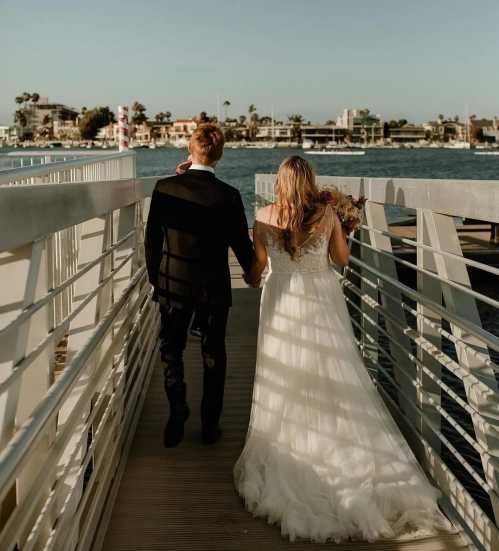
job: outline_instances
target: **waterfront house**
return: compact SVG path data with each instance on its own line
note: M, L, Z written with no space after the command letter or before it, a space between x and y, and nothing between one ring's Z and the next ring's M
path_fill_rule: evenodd
M50 103L47 97L40 97L37 103L31 103L22 109L25 119L25 124L17 126L20 137L24 137L33 136L38 133L49 124L56 126L71 120L75 127L78 118L79 112L72 108L60 103Z
M330 144L341 143L345 142L348 134L348 130L337 126L333 124L328 125L305 125L301 127L302 141L313 146L322 146Z
M418 143L424 141L426 137L426 132L425 128L421 125L406 124L402 126L396 127L388 127L388 137L392 143L400 143L398 144L407 143Z
M136 142L142 144L146 144L158 142L165 143L169 141L173 124L172 122L160 122L151 120L147 120L140 124L134 125L133 137Z
M170 133L170 141L175 144L182 143L186 143L191 137L193 132L196 128L198 123L193 117L189 119L176 119L173 123Z
M6 143L8 141L10 132L10 127L8 126L0 126L0 145L2 145Z
M458 141L467 139L466 134L466 125L460 121L455 119L454 120L446 119L440 117L438 120L426 122L423 126L428 132L429 136L432 140L441 142Z
M499 143L499 122L497 116L492 119L482 119L470 118L470 130L472 141L478 142Z
M277 123L273 125L259 125L256 130L255 141L271 141L283 143L290 143L297 140L294 137L294 129L293 125L280 123L280 124Z
M343 113L337 119L336 126L347 130L352 143L375 143L383 140L384 134L384 129L381 115L374 115L370 113L369 109L344 109Z

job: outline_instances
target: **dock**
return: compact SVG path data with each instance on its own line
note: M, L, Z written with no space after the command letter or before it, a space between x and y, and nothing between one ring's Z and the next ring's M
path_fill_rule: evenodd
M57 157L41 165L27 157L25 166L0 172L0 282L0 335L0 549L26 551L260 551L303 550L422 551L499 550L499 334L498 268L493 261L497 246L488 241L489 224L499 224L499 181L479 181L348 177L318 177L319 186L333 186L350 195L366 197L364 225L350 240L352 252L348 266L335 272L341 283L358 347L370 376L430 481L441 490L440 505L456 531L424 539L334 544L289 543L275 527L247 512L233 485L232 468L243 447L250 413L259 311L259 290L246 289L234 258L230 259L234 297L227 339L229 361L222 440L211 448L200 445L199 407L202 370L198 340L191 338L186 353L188 397L192 410L184 442L176 449L164 449L161 436L168 413L158 355L159 311L147 279L143 248L144 226L157 177L137 178L135 153L125 149L121 152L62 161ZM275 174L255 174L255 206L274 201ZM416 226L390 226L386 214L393 206L416 213ZM472 226L456 227L455 219L484 221Z
M199 409L202 385L202 365L198 338L190 338L186 352L186 379L188 387L188 399L192 410L191 417L187 422L185 440L175 449L164 449L162 442L162 433L167 415L168 407L163 388L162 369L160 362L156 364L111 518L103 548L107 551L281 551L289 550L333 551L390 551L456 551L470 549L458 533L441 535L417 541L385 541L374 544L356 542L340 545L331 544L291 543L281 536L278 527L268 525L265 520L253 517L245 508L233 485L232 476L233 466L243 447L249 418L256 353L256 341L258 321L259 289L234 289L234 305L231 311L227 334L228 364L225 406L222 422L223 438L213 447L203 446L200 442Z

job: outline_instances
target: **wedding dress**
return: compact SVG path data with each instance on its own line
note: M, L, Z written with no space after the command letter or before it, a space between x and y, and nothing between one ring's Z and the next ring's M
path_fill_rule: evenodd
M269 260L269 272L262 290L256 369L251 417L245 447L234 468L235 485L251 513L281 526L281 532L293 541L298 537L315 541L374 540L399 537L420 537L450 526L439 510L437 503L438 492L429 482L391 416L369 376L356 345L342 289L328 259L328 244L334 220L332 209L327 207L319 227L302 246L295 260L282 248L281 229L257 221L255 227L266 246Z

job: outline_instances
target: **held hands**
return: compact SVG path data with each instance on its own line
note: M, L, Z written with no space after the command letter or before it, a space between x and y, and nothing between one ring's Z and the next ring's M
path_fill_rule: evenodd
M250 273L243 273L243 278L246 284L251 287L254 288L259 288L260 286L261 280L261 276L259 276L256 280L252 274Z

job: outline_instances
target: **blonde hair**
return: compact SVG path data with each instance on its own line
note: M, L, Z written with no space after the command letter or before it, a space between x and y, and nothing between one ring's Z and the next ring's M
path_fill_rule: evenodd
M284 248L293 259L298 249L296 241L296 234L300 232L311 232L315 226L317 207L320 200L320 193L315 181L315 174L309 163L304 159L298 156L291 156L283 161L278 170L275 188L277 213L277 224L283 231L283 242Z
M220 128L216 125L211 123L205 123L198 126L194 131L191 138L190 143L193 150L200 161L207 164L211 164L219 160L223 156L224 140L224 135Z

